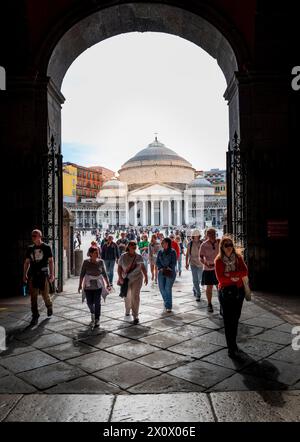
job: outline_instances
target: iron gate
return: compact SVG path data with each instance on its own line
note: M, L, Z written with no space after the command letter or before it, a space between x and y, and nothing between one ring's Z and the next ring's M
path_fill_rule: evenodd
M52 134L46 154L43 155L42 160L42 181L43 185L42 194L43 195L42 202L43 233L45 241L51 245L52 249L55 266L55 284L57 292L61 292L63 288L63 246L62 242L63 228L63 203L62 174L62 156L60 152L60 145L58 148Z
M246 162L245 153L240 150L240 141L236 132L235 133L231 143L229 143L226 159L227 165L227 232L232 234L236 242L244 251L244 256L247 261L247 221L246 217L247 213L246 209L247 205L246 196L247 198L246 187L247 183L246 176Z

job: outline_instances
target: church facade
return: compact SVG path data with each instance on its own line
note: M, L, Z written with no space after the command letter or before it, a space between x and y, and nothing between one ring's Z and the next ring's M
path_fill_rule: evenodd
M195 170L189 162L164 145L155 136L155 140L122 165L118 178L114 178L106 182L98 194L97 199L99 206L97 213L97 224L105 228L113 226L123 227L132 226L196 226L202 228L209 226L214 226L221 229L225 221L226 211L226 195L216 195L214 186L203 176L195 176Z

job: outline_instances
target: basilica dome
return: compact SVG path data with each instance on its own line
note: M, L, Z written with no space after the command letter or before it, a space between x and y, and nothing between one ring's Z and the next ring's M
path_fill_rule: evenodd
M182 184L189 184L194 177L194 169L190 163L162 143L155 136L155 140L127 161L119 170L120 180L125 182L129 185L139 185L155 183Z

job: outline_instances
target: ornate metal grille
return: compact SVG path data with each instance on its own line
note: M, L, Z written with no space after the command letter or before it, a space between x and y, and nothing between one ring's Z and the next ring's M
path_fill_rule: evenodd
M43 232L46 243L47 242L51 245L55 264L56 286L58 291L62 291L63 271L63 252L62 239L63 229L62 196L62 157L56 145L53 135L52 136L46 154L43 155L42 160L42 171L43 175L42 180L43 184L42 195L43 195L42 202Z
M247 260L247 232L246 213L247 215L246 206L246 160L245 155L240 148L240 141L235 131L234 137L231 144L229 143L227 155L227 228L228 232L232 233L238 245L242 247L244 251L244 256Z

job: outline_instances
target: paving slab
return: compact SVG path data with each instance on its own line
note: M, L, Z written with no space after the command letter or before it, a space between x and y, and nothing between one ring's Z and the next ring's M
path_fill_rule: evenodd
M84 375L86 373L79 368L62 362L57 363L43 367L38 368L30 371L18 374L20 378L41 390L49 388L60 383L68 381Z
M265 331L264 330L262 327L258 327L253 325L249 325L244 323L239 323L238 330L237 341L239 342L244 341L249 339L250 338L248 337L257 336L261 333Z
M111 367L116 364L121 364L119 363L125 362L125 359L113 354L107 352L102 350L96 350L98 351L88 354L87 354L68 360L68 363L80 368L88 373L92 373L107 367Z
M149 394L154 393L158 394L167 393L190 392L200 392L205 389L199 385L194 384L183 379L178 378L170 375L166 373L141 383L133 387L128 389L128 392L135 394Z
M21 399L22 395L8 394L0 394L0 422L2 422L7 416L10 412L15 406L20 399Z
M45 393L52 394L63 394L61 393L70 394L116 394L122 391L118 387L107 382L104 382L97 378L91 375L87 375L67 382L62 383L49 389L45 391Z
M42 350L55 358L59 360L65 360L93 352L98 350L94 347L87 345L80 341L71 341L58 345L45 348Z
M254 364L261 357L246 354L241 351L238 359L233 359L229 358L228 353L228 349L226 348L204 357L201 359L204 361L234 370L240 370L244 368L249 365Z
M205 327L214 330L218 330L224 327L224 323L223 320L218 317L214 317L214 316L208 318L203 316L202 318L198 320L193 322L192 325L195 326Z
M142 382L146 380L154 377L160 375L160 373L158 370L154 370L140 364L130 361L110 367L100 371L93 373L93 375L98 377L103 380L117 385L123 389L127 389Z
M260 377L252 376L251 374L243 373L239 372L230 377L207 389L206 391L216 391L220 392L229 391L262 391L266 390L275 391L287 390L287 386L279 382L267 379Z
M202 335L201 336L198 340L199 343L203 342L204 343L209 343L214 344L220 346L227 347L226 339L225 336L224 329L219 329L221 330L213 331L209 331L209 332Z
M269 356L274 353L280 350L285 347L283 345L265 341L261 340L259 340L255 337L256 338L249 338L247 341L239 343L239 348L246 353L250 354L251 355L259 356L260 358L264 358Z
M105 332L103 333L95 336L91 336L81 339L81 341L89 345L93 346L97 348L102 349L108 348L116 345L124 343L129 341L129 338L125 338L121 336L111 333Z
M115 330L114 329L114 333L123 336L127 338L135 339L139 339L153 334L157 332L157 330L154 330L147 326L139 325L134 325L136 326L131 326L126 328Z
M62 320L62 318L60 318L60 321L54 323L50 322L46 326L46 328L52 331L57 332L64 331L69 329L78 328L81 324L77 322L69 320Z
M172 328L172 333L178 334L178 335L189 338L193 338L199 336L209 333L210 333L210 330L206 328L199 326L195 326L192 324L185 324L184 326L176 327Z
M300 350L295 351L292 347L293 346L288 346L274 353L270 356L270 359L275 359L281 361L287 362L293 364L300 365ZM300 366L299 369L300 371Z
M23 372L47 365L54 364L58 361L56 359L38 350L35 350L30 352L23 354L15 356L11 356L0 360L0 364L9 370L14 373L19 373Z
M278 331L273 330L269 330L256 336L257 339L265 341L284 345L288 345L291 344L292 340L292 336L286 333Z
M215 413L218 421L223 422L299 422L300 398L300 392L281 392L265 391L260 393L254 392L248 392L212 393L210 394Z
M0 378L5 376L9 375L9 371L4 368L0 366Z
M256 317L249 319L243 321L243 324L245 324L257 326L262 327L268 329L281 325L285 322L279 318L273 319L275 318L267 318L260 316L262 317Z
M179 335L175 335L170 331L163 331L165 332L160 332L146 337L140 338L140 341L144 342L148 344L152 345L165 349L182 342L187 340L189 338Z
M35 388L29 383L24 382L22 379L13 375L9 375L1 378L0 379L0 393L2 394L27 393L32 393L36 391L36 388Z
M7 340L9 341L6 343L7 350L5 351L0 352L0 359L12 356L16 356L22 354L35 350L34 347L31 346L23 342L14 339L11 341Z
M295 325L293 323L293 325L288 323L284 323L282 324L277 326L272 329L275 331L279 331L283 332L288 333L291 335L292 330Z
M299 365L289 363L268 358L258 362L250 366L243 369L241 373L246 373L256 377L262 377L266 379L275 381L287 386L291 386L300 380L300 369Z
M5 420L7 422L93 422L107 422L111 411L114 398L112 395L75 395L61 394L45 395L42 394L38 395L29 395L22 398L14 409Z
M131 340L124 343L108 348L107 351L122 357L129 360L132 360L151 353L158 351L158 348L142 342L133 340Z
M168 348L171 351L177 353L194 357L199 359L210 354L215 352L223 348L219 345L212 344L211 342L203 342L202 337L197 337L173 346Z
M24 342L26 342L34 347L41 349L48 347L53 346L71 341L71 339L61 334L55 333L51 333L49 334L43 335L29 338Z
M164 350L160 350L156 348L155 352L142 357L139 357L136 361L151 368L158 369L164 368L168 369L175 368L175 366L192 361L192 358L188 356L185 356L173 353L169 351Z
M164 331L172 329L174 327L174 323L172 323L164 318L160 318L162 319L156 319L146 323L145 326L155 329L159 331Z
M206 395L202 393L175 393L171 394L150 395L118 396L114 407L111 421L114 422L214 422L214 416L210 404Z
M200 385L205 388L208 388L233 375L236 372L227 368L222 367L202 361L194 361L170 371L168 374L184 379L195 384Z

